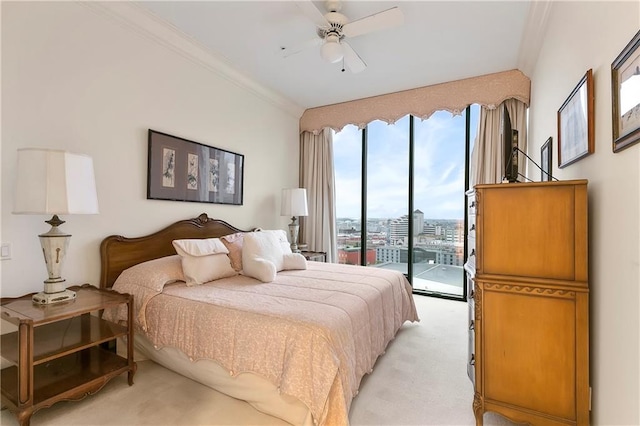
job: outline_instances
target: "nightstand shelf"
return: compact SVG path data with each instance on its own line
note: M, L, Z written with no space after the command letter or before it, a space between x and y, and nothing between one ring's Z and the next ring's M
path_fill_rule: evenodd
M0 309L2 323L11 323L17 330L2 335L0 339L2 359L9 364L0 371L0 385L2 404L16 414L21 425L28 425L33 412L63 400L78 400L101 389L111 379L127 371L129 385L133 385L133 377L136 367L133 357L132 296L109 290L101 290L89 285L72 288L78 294L74 300L48 305L33 304L30 294L19 298L2 298ZM126 327L100 318L102 310L126 304L128 311L128 319ZM127 337L126 358L102 347L113 343L120 337Z
M33 373L34 378L33 391L33 407L43 408L51 405L58 401L68 399L78 399L77 395L79 388L87 389L87 393L93 393L91 389L99 390L109 379L129 370L127 360L99 347L91 347L84 350L77 352L34 366ZM17 391L18 387L18 369L15 365L2 370L1 378L2 382L2 394L14 401L18 401Z
M326 262L326 253L324 252L302 251L299 253L302 254L307 260L312 261L322 262Z
M33 362L35 366L67 354L106 342L122 336L126 336L128 331L126 327L116 324L103 321L95 316L88 314L41 326L34 329L34 347ZM17 364L19 355L18 332L13 332L1 336L2 357L13 363Z

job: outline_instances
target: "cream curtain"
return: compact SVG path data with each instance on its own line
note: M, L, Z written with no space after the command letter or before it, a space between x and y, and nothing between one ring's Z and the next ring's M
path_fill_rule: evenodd
M513 130L518 130L518 147L522 152L527 152L528 143L527 142L527 106L522 102L516 99L509 99L504 102L505 107L509 113ZM518 158L519 172L527 177L528 174L528 163L527 158L522 154L520 152Z
M505 109L509 112L512 128L518 130L518 148L526 153L527 147L527 129L526 104L516 99L509 99L501 103L498 108L492 109L482 105L479 120L479 127L472 154L471 163L471 187L476 184L500 183L504 175L503 154L503 148L500 137L502 121L501 116ZM526 158L520 153L518 160L520 173L526 174Z
M337 243L335 213L335 184L333 160L333 141L331 129L326 128L316 135L311 132L302 132L300 136L300 186L307 189L308 205L308 216L301 219L301 231L302 241L307 242L309 250L326 252L326 262L337 262Z
M471 165L471 173L470 186L472 187L476 184L501 182L503 173L502 158L502 149L500 145L500 129L502 108L492 109L482 106L479 119L479 127L472 152Z

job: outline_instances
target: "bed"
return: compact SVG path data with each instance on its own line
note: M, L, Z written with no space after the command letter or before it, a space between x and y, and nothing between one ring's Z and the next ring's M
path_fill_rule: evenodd
M265 282L244 274L221 277L199 285L189 285L174 276L181 265L172 241L190 239L208 239L239 235L255 237L254 231L245 231L203 214L196 218L179 221L151 235L133 238L115 235L105 238L101 244L101 287L134 294L135 351L170 369L231 396L248 402L258 410L291 423L305 425L348 424L348 410L364 375L372 372L376 361L405 321L418 321L409 283L401 273L377 268L310 262L290 270L279 270L272 281ZM126 312L104 311L113 320L124 320Z

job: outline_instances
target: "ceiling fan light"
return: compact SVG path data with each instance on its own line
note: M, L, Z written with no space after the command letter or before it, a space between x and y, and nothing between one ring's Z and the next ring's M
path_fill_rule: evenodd
M338 41L327 40L321 47L321 56L326 62L334 63L338 62L343 59L344 54L341 46Z

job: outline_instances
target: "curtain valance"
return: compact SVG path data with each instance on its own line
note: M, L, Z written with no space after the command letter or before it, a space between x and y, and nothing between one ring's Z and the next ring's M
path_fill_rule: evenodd
M354 124L363 129L370 122L376 120L392 123L408 114L424 119L428 118L436 111L445 110L458 115L470 104L479 104L493 110L506 99L513 98L519 100L528 106L530 95L530 80L518 69L481 76L367 98L331 105L307 109L300 119L300 132L307 131L317 135L324 128L328 127L338 131L348 124Z

